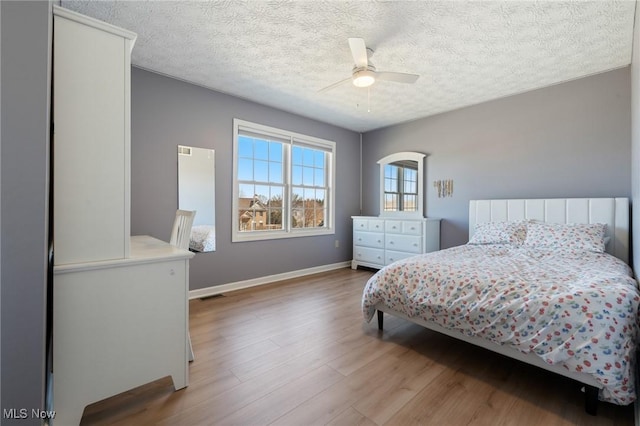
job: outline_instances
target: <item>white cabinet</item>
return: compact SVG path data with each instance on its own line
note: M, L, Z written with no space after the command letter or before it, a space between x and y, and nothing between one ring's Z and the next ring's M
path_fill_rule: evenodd
M135 34L61 8L54 6L53 112L53 193L54 215L53 225L55 264L59 265L110 259L121 259L129 256L130 213L130 57L135 38Z
M359 265L376 268L380 268L395 261L418 254L439 250L440 242L440 219L389 219L377 217L359 216L353 216L353 253L352 268L356 269Z
M56 415L52 425L70 426L79 424L86 405L167 376L172 376L175 390L188 385L188 288L189 260L194 254L148 236L130 237L130 56L135 34L61 8L54 5L54 58L53 97L54 101L53 172L53 241L54 249L52 402Z
M54 271L53 334L53 408L57 413L52 425L70 426L79 424L84 410L87 405L170 375L177 390L188 386L188 288L189 260L194 254L148 236L131 237L131 257L124 259L57 266Z

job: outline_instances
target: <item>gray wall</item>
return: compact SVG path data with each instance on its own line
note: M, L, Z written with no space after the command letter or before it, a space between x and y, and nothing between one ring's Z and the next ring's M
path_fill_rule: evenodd
M378 215L378 159L395 151L417 151L428 154L426 165L426 215L443 219L441 226L441 247L445 248L465 243L468 237L468 203L470 199L499 198L588 197L631 197L631 170L629 158L631 151L630 68L621 69L494 101L363 134L363 213ZM439 199L433 189L433 180L454 179L454 197Z
M134 235L146 234L168 241L177 205L177 145L181 144L197 147L215 149L216 183L215 191L217 240L215 252L197 254L190 264L190 288L196 289L350 260L352 249L352 231L350 215L359 214L359 134L346 130L142 70L134 68L132 72L132 219L131 228ZM266 241L231 243L232 156L232 123L233 117L333 141L337 144L336 235L294 238ZM339 240L339 248L334 247L335 239Z
M631 68L631 84L632 100L631 104L632 114L632 141L631 164L632 176L631 180L632 202L632 213L631 217L632 221L632 247L640 248L640 57L640 30L639 26L640 22L640 8L636 7L635 23L633 38L633 52ZM640 249L632 250L632 265L637 277L640 266Z
M44 408L45 370L45 309L47 262L48 173L49 169L49 63L51 39L50 6L47 1L39 2L0 2L1 14L1 145L1 246L1 408ZM15 420L2 419L2 424L36 425L41 423L37 419Z

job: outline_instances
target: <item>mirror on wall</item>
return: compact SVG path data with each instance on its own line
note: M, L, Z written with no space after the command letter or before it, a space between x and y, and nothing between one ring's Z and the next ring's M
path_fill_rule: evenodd
M423 174L424 154L413 152L399 152L387 156L378 161L380 165L380 216L423 217Z
M192 229L190 245L191 250L197 252L208 252L215 251L215 171L214 150L178 145L178 208L184 210L195 210L196 212Z

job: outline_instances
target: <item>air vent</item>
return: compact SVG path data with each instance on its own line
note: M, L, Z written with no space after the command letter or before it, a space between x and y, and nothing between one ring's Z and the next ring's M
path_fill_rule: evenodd
M179 145L178 148L178 154L180 155L191 156L192 154L192 148L187 146L183 146Z

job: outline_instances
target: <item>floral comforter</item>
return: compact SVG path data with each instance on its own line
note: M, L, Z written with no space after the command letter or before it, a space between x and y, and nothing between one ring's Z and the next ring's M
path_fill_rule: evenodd
M572 371L590 374L603 385L599 399L625 406L635 400L634 369L640 295L630 269L624 262L607 254L584 251L530 248L512 245L465 245L398 261L380 270L368 282L363 293L362 308L367 322L373 317L377 303L411 317L416 317L465 334L512 346L525 353L533 352L550 364L559 364Z

